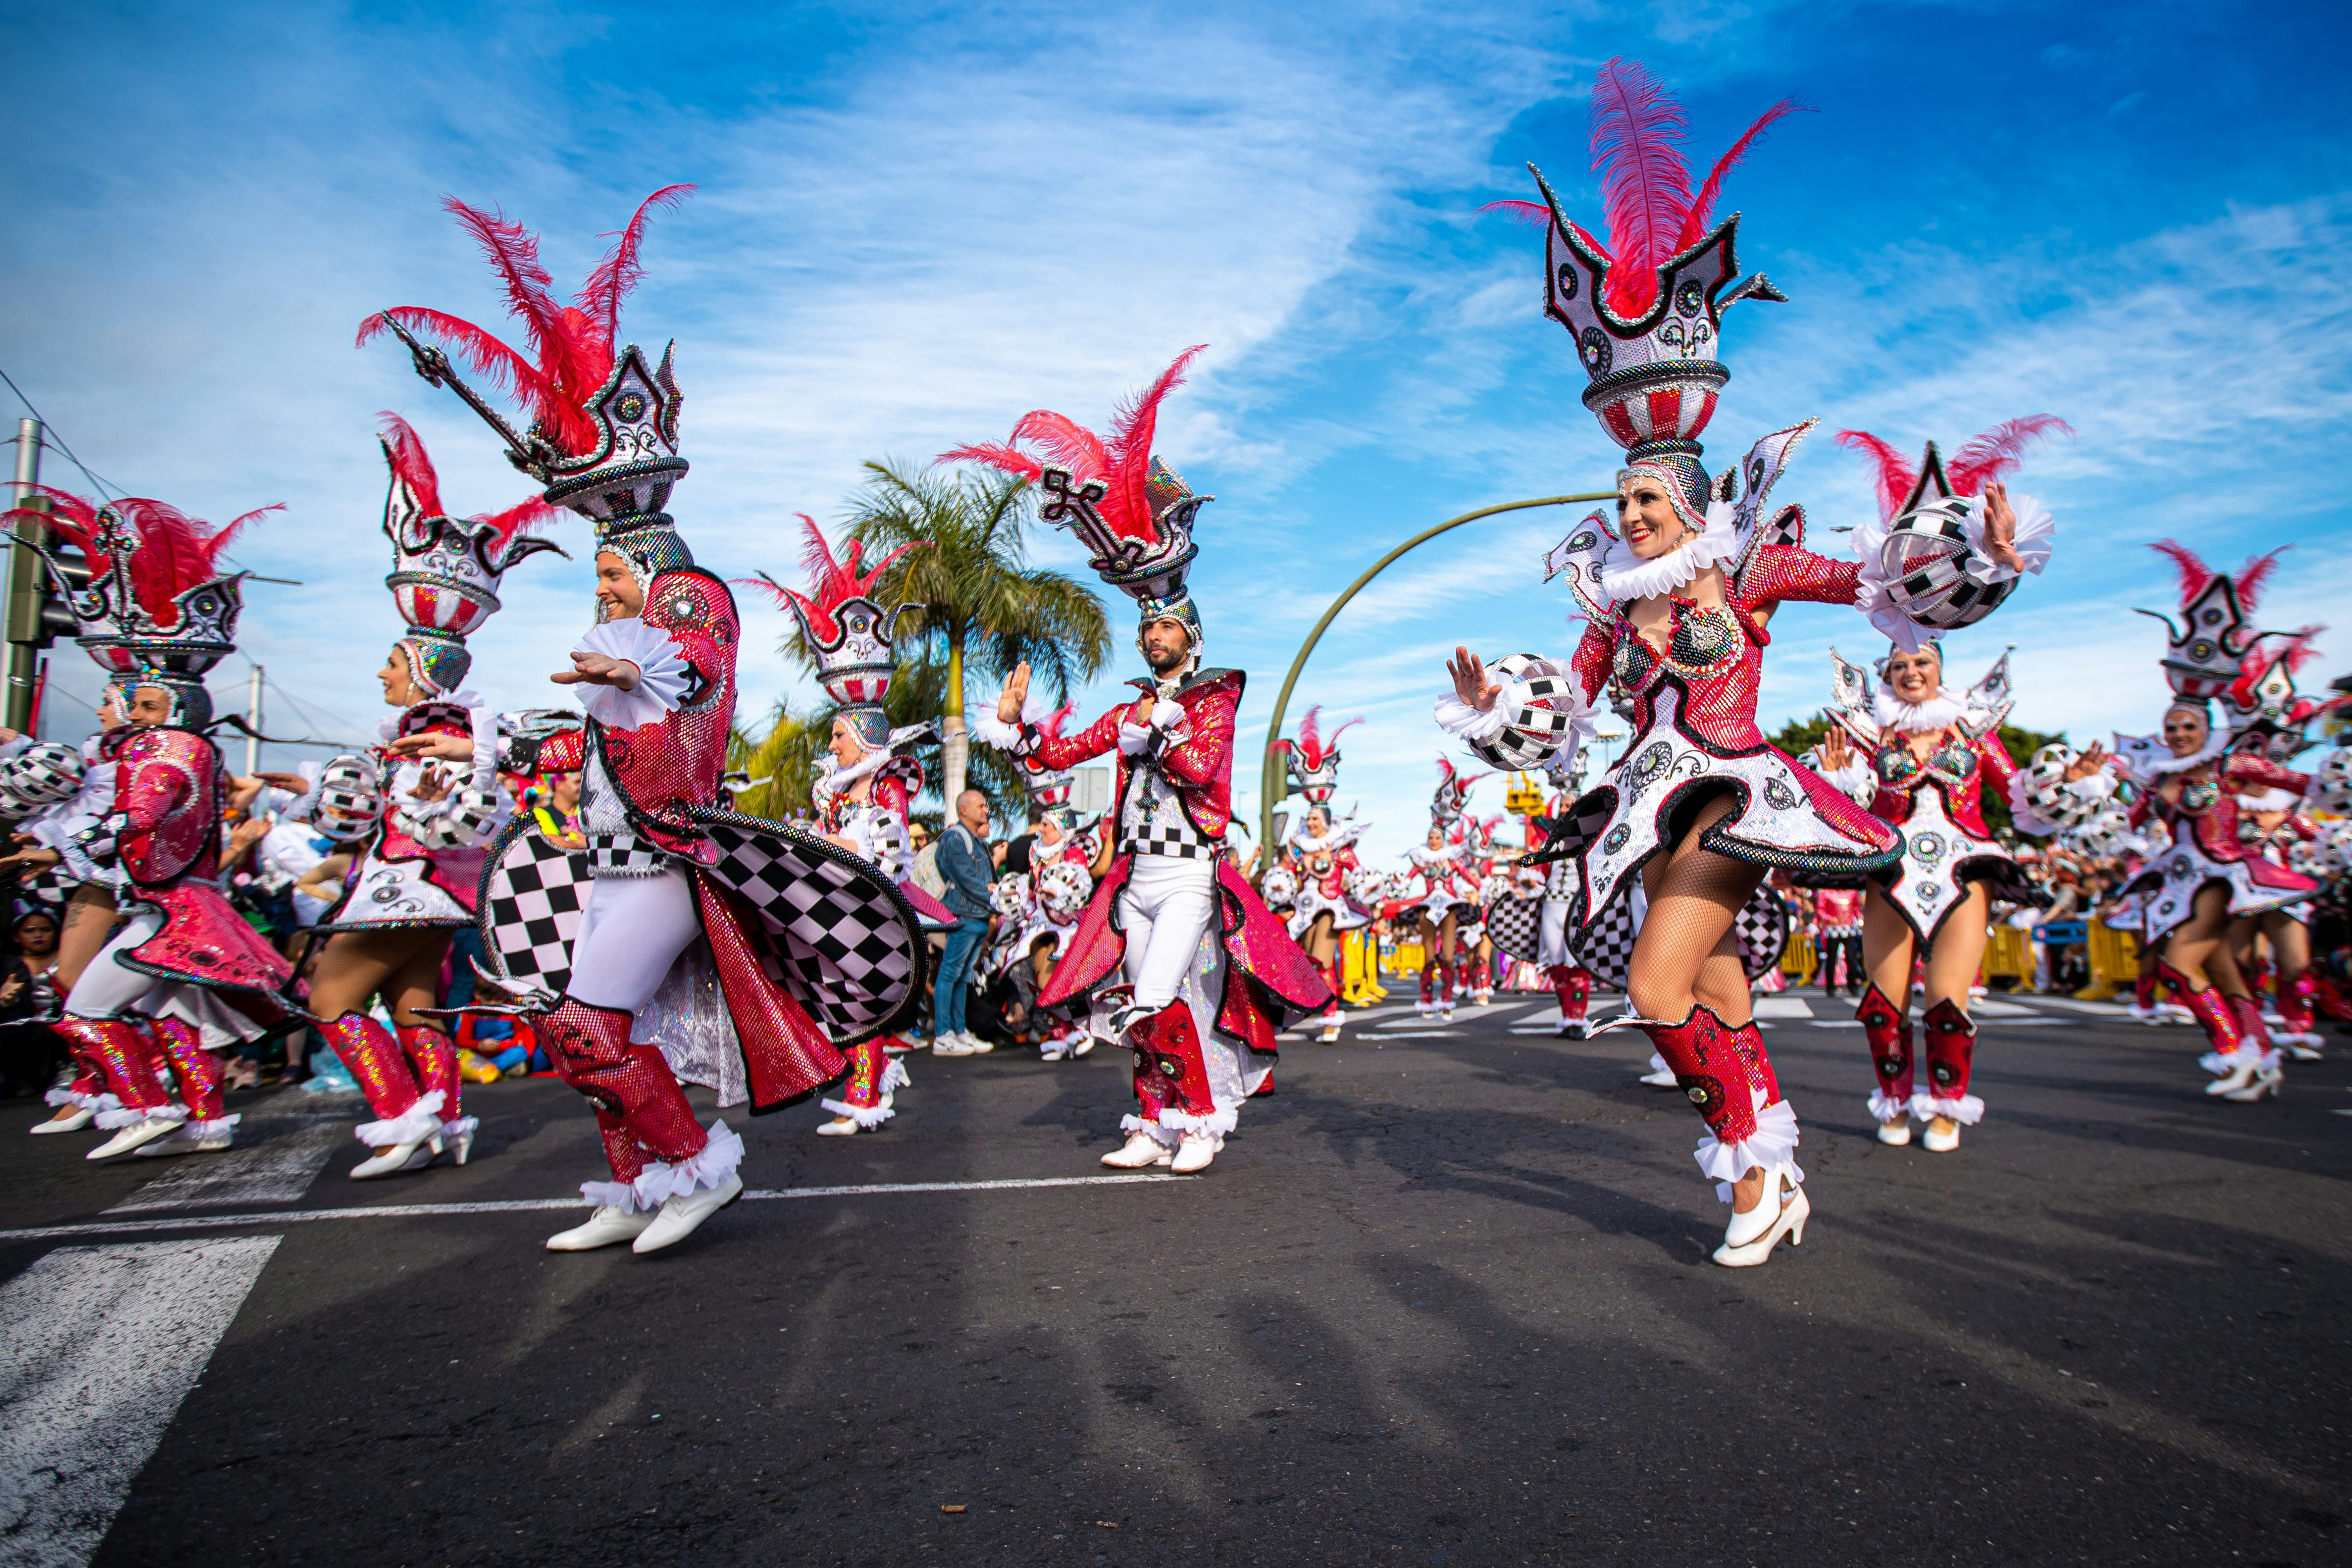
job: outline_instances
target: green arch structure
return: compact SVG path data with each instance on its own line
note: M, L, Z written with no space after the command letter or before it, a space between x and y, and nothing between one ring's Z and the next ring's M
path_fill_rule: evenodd
M1484 508L1449 519L1405 541L1384 554L1335 599L1306 638L1289 669L1276 701L1261 761L1260 873L1272 863L1276 847L1273 844L1273 815L1286 795L1286 772L1276 753L1287 704L1300 673L1322 635L1345 605L1381 573L1408 552L1447 531L1487 517L1520 510L1617 499L1613 490L1527 500Z

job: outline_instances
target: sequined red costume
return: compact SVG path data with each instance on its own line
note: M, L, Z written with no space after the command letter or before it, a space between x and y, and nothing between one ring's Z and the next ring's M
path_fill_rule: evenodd
M2248 914L2294 904L2313 897L2319 886L2311 879L2249 847L2240 835L2241 791L2284 790L2300 799L2311 786L2313 777L2258 756L2236 752L2150 783L2132 805L2129 819L2134 827L2160 823L2170 837L2170 847L2152 857L2141 881L2153 890L2146 905L2147 940L2157 942L2191 917L2197 889L2217 880L2229 886L2231 914Z

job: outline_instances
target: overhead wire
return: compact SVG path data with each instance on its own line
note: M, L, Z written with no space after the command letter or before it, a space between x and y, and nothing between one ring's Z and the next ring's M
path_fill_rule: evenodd
M56 430L48 419L30 402L29 398L6 373L0 367L0 383L4 383L42 427L42 444L58 451L79 469L105 500L117 499L127 492L99 476L81 460Z

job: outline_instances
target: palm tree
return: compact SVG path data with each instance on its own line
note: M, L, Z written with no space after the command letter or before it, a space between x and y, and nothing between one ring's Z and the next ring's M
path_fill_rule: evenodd
M867 462L866 489L850 514L851 533L874 552L923 541L930 545L903 556L886 579L891 598L927 605L917 625L944 643L934 689L942 721L943 796L950 815L968 773L969 738L964 719L966 682L974 673L1002 679L1022 661L1064 701L1073 682L1098 675L1110 651L1110 631L1102 604L1087 587L1063 574L1026 564L1024 536L1032 521L1026 479L1012 475L943 473L886 459ZM924 683L917 672L902 666L902 679L910 687Z

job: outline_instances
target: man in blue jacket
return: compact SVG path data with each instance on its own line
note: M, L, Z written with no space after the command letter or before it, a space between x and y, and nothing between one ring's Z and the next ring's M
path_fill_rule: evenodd
M968 789L957 797L955 817L941 837L935 861L947 888L942 900L959 918L959 924L946 932L946 947L935 984L933 1053L937 1056L964 1056L990 1051L993 1046L971 1035L964 1027L971 974L984 942L990 913L991 868L988 802L980 791Z

